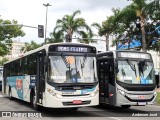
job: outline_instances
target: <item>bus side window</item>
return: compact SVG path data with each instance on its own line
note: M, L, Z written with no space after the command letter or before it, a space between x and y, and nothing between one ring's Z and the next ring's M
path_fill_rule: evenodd
M36 75L36 65L37 67L36 58L36 54L32 54L34 55L30 55L28 59L29 59L28 65L29 63L29 69L28 67L29 71L29 75Z

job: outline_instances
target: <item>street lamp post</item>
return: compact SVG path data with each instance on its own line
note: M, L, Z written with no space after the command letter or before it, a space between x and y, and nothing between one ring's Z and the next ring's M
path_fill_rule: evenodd
M45 39L44 37L45 41L45 45L46 43L46 37L47 25L47 18L48 6L52 6L48 3L47 4L43 4L46 8L46 15L45 28Z

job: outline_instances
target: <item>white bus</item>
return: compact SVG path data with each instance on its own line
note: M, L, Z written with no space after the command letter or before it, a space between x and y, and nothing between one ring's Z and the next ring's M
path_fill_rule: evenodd
M155 102L156 94L156 87L153 61L151 55L151 54L143 52L133 51L122 51L119 50L115 51L111 51L100 53L97 56L98 75L100 90L99 95L100 93L100 99L99 97L100 104L107 104L115 106L120 106L126 108L133 106L131 105L136 106L152 104Z
M71 108L76 110L80 107L87 106L93 106L99 104L99 92L97 75L96 58L96 49L95 47L83 44L67 43L59 43L55 44L51 44L45 45L37 49L27 53L24 56L4 64L4 81L3 83L4 87L4 91L10 98L14 97L31 103L34 109L38 109L39 106L42 106L50 108Z

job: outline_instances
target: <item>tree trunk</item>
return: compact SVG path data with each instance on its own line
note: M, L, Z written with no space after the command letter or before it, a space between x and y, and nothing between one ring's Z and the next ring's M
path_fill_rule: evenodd
M106 38L106 51L110 50L109 49L109 34L107 32L105 36Z
M68 28L66 38L66 42L72 42L72 37L73 33L71 28Z
M145 21L144 17L141 17L141 21L140 22L141 26L142 38L142 51L146 52L147 51L147 47L145 35L146 35L145 30Z

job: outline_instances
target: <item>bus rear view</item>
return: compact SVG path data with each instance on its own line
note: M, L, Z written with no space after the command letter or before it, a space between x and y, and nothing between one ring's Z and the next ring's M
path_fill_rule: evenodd
M156 96L155 88L156 88L154 72L154 68L152 58L150 54L142 52L132 51L114 51L112 52L99 53L98 56L98 73L99 78L100 86L104 86L100 88L100 103L104 103L116 106L121 106L125 108L128 108L133 105L134 106L138 106L152 104L154 103Z

